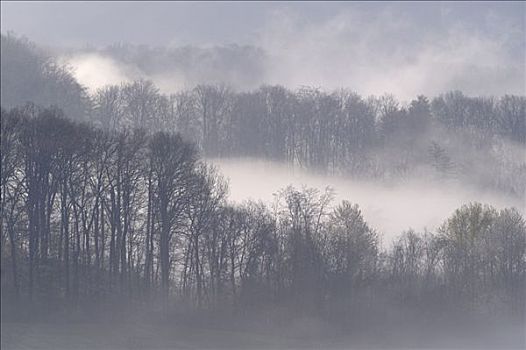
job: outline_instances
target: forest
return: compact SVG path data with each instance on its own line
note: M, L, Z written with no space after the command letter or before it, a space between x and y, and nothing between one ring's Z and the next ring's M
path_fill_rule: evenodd
M280 190L272 203L250 200L238 203L229 200L229 181L208 160L236 157L264 158L318 174L330 174L395 184L423 177L432 186L447 186L452 182L506 194L523 202L526 197L526 96L513 95L472 97L455 90L435 97L417 96L407 104L390 95L363 97L347 89L328 91L311 86L293 90L280 86L265 86L243 92L223 84L200 85L171 94L162 93L151 81L142 80L105 87L91 93L75 80L68 68L26 39L9 34L1 37L1 279L3 320L45 320L51 317L86 320L137 313L233 322L284 325L295 317L311 317L334 327L357 330L401 317L411 323L467 318L504 320L524 326L526 303L526 225L524 208L500 208L488 203L469 202L455 210L436 230L419 232L408 228L393 241L382 245L382 234L365 220L354 198L336 202L334 190L290 186ZM524 346L524 339L515 333L512 345Z

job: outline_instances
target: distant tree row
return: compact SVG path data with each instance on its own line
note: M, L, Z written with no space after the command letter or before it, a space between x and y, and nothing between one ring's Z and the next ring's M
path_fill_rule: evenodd
M67 118L92 123L106 130L130 130L142 128L151 132L160 131L178 132L187 141L193 142L204 157L251 156L286 162L294 166L327 173L347 174L352 176L396 181L416 177L434 177L442 180L455 179L522 197L526 194L526 166L523 153L526 142L526 97L509 95L498 97L468 97L459 92L450 92L431 99L421 96L404 105L389 95L365 98L345 89L329 92L314 88L305 87L294 91L280 86L263 86L253 91L237 92L225 85L202 85L170 95L164 94L150 81L141 81L106 87L90 94L74 79L70 69L26 40L10 34L2 36L1 99L3 108L12 108L30 102L46 107L53 105L63 110ZM124 60L128 54L138 59L142 56L129 47L114 47L115 53Z
M18 37L11 33L1 36L1 45L0 54L1 58L0 75L1 88L0 93L2 107L11 108L24 105L29 102L44 106L54 105L59 107L71 118L75 120L86 120L90 113L92 104L88 93L85 88L76 81L69 68L25 38Z
M285 162L295 166L328 173L336 173L376 179L405 179L423 173L445 179L463 179L518 195L525 195L526 167L523 157L515 155L513 148L523 148L526 140L526 97L506 96L499 98L468 97L459 92L451 92L429 101L426 97L420 96L404 107L393 96L372 97L365 99L345 89L328 94L317 89L304 88L294 92L279 86L265 86L251 92L237 93L222 85L204 85L169 96L161 94L151 82L139 81L132 83L100 89L93 97L94 109L92 120L107 129L145 128L149 130L172 130L178 132L187 140L194 142L205 157L225 157L240 156L257 157ZM492 166L481 167L481 162Z
M117 298L130 303L146 303L161 299L164 305L203 309L250 310L285 308L297 312L335 317L351 317L386 298L396 304L439 313L449 309L521 315L526 289L526 224L516 209L501 210L475 203L461 207L434 233L405 232L388 250L381 247L379 234L365 222L358 206L346 201L335 205L331 190L284 188L271 206L250 202L240 205L229 205L227 185L217 171L199 161L195 147L177 135L160 131L152 133L140 129L115 131L99 129L65 119L58 109L42 109L30 105L1 113L1 235L2 297L44 305L80 305Z
M410 143L428 135L431 127L443 127L450 130L463 130L482 145L499 135L521 143L526 142L526 97L507 95L500 98L486 97L467 97L458 91L447 93L430 101L421 95L406 107L402 106L393 96L371 97L364 99L352 91L344 90L327 93L318 89L305 87L294 92L280 86L264 86L252 92L238 93L223 85L201 85L174 95L163 95L150 81L139 81L118 86L110 86L99 90L93 97L95 120L107 128L142 127L153 130L169 128L193 139L209 156L234 155L265 156L314 166L335 167L342 162L333 159L335 154L363 151L380 142L400 141Z

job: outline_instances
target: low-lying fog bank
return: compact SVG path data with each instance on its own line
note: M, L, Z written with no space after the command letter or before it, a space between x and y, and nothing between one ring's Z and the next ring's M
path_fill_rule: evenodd
M237 203L247 200L263 201L271 204L277 191L290 185L300 187L304 185L322 190L329 186L335 191L335 203L345 199L359 205L367 222L381 233L385 244L405 230L411 228L419 231L435 229L461 205L476 201L490 204L498 208L515 207L524 215L525 205L524 199L515 198L493 191L478 189L473 186L456 182L439 182L423 178L411 180L396 184L385 184L369 181L361 181L339 176L322 176L281 163L249 158L230 158L226 159L208 159L209 163L214 164L229 181L230 199Z

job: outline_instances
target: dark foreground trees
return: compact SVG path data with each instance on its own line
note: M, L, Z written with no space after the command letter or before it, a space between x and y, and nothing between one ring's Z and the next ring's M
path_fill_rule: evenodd
M384 303L440 313L447 309L524 316L526 273L526 224L516 209L499 209L475 203L460 207L435 233L407 231L387 249L381 247L379 234L365 222L358 206L345 201L335 206L331 190L285 188L278 194L273 206L250 202L240 205L229 204L227 183L215 169L199 161L196 149L178 135L161 132L151 134L142 130L104 131L64 119L59 110L29 106L2 112L1 157L2 298L4 302L18 300L28 305L75 307L118 300L126 305L153 305L159 299L166 311L172 307L207 310L239 311L285 309L298 313L348 319Z

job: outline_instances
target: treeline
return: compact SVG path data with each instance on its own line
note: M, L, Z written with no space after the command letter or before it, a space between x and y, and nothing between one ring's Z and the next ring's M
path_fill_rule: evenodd
M200 82L223 82L235 86L250 89L259 86L268 72L268 55L263 49L250 45L239 45L235 44L205 47L199 47L190 45L169 47L165 46L153 47L145 45L136 45L128 43L119 43L113 45L97 48L91 48L84 50L72 49L70 53L74 58L78 55L96 55L114 60L116 65L124 64L130 71L139 72L135 76L150 77L178 77L175 79L158 81L162 86L173 91L184 86L193 86Z
M11 109L28 101L44 106L57 105L70 118L95 124L106 130L144 129L150 132L161 131L177 132L186 140L194 143L204 157L256 157L285 162L291 165L325 173L334 173L370 179L402 181L414 178L450 179L522 197L526 194L526 166L523 155L526 142L526 97L509 95L498 97L469 97L457 91L430 98L420 96L407 103L401 103L389 95L365 98L345 89L330 92L308 87L292 90L279 86L264 86L253 91L237 92L225 85L202 85L173 94L162 93L151 81L141 81L106 87L90 94L75 81L68 68L57 63L55 59L40 52L27 41L12 35L2 36L2 107ZM111 51L123 60L138 60L143 55L130 48L114 47Z
M137 81L117 86L110 86L101 89L93 96L94 120L107 128L143 127L150 130L167 129L176 130L191 138L210 156L224 156L237 155L262 156L299 163L308 166L319 166L337 168L344 161L337 157L366 150L375 144L388 142L398 138L408 142L417 141L420 136L427 136L430 128L442 127L451 132L460 129L469 135L478 146L490 142L492 137L500 136L523 144L526 140L526 100L523 96L506 95L500 98L488 97L468 97L457 91L447 93L435 98L431 102L424 96L419 96L405 107L391 95L364 98L349 90L344 89L329 93L316 88L305 87L295 91L279 86L264 86L252 92L236 92L225 85L203 85L172 95L163 95L151 81Z
M1 88L0 92L1 106L5 108L12 108L23 105L29 102L44 106L56 105L65 112L68 117L77 120L87 120L90 113L92 104L88 92L72 75L71 68L61 63L54 57L27 39L8 32L7 36L2 34L0 38L0 59L2 63L0 67L0 76Z
M308 88L292 91L280 86L265 86L255 91L238 93L223 85L201 86L169 96L161 94L151 82L139 81L133 83L103 88L93 96L94 107L92 120L106 129L145 128L149 130L174 130L196 145L205 157L256 157L288 163L294 166L327 173L335 173L380 180L404 180L419 176L434 177L440 179L454 179L520 196L526 194L526 168L522 154L526 138L526 98L519 96L504 96L500 98L468 97L459 92L447 93L430 101L422 95L404 107L393 96L372 97L365 99L347 90L326 93L318 89Z
M2 299L29 302L33 305L80 305L115 300L131 304L146 304L162 299L163 305L205 310L284 310L341 319L352 318L386 302L438 314L453 310L524 316L526 284L526 224L516 209L497 210L490 206L474 203L461 207L434 233L404 232L389 249L381 249L380 235L365 222L358 206L346 201L334 205L332 192L288 187L281 191L272 206L251 202L236 206L228 202L226 181L215 170L200 161L195 147L177 135L160 131L152 133L141 129L105 130L69 121L56 109L43 109L30 105L1 113L1 175Z

